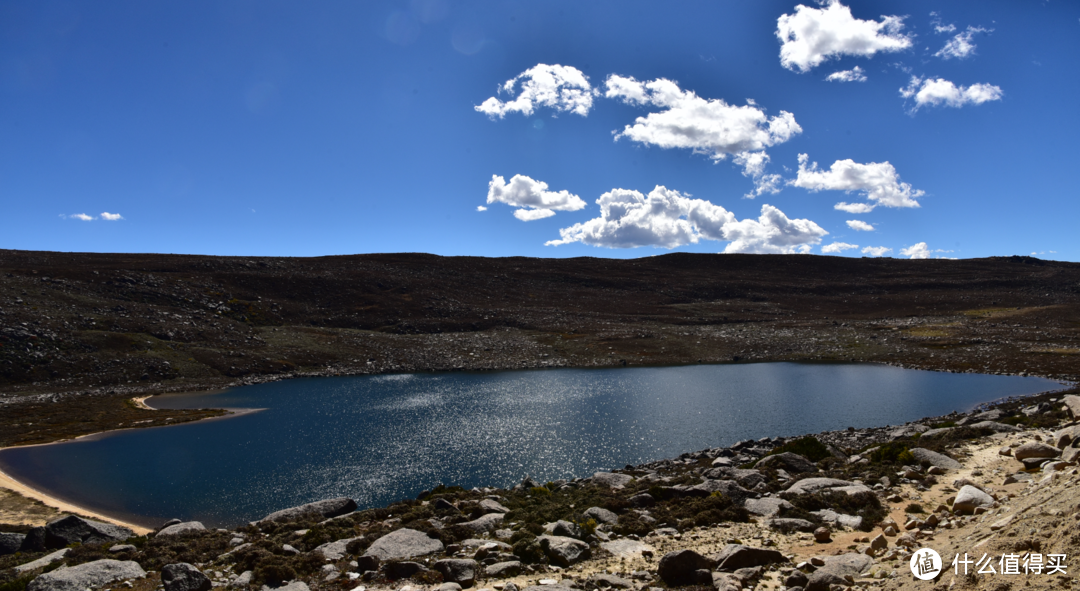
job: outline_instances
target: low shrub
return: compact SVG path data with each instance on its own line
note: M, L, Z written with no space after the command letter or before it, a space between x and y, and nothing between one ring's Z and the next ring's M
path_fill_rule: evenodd
M816 438L812 436L807 436L788 442L770 451L768 455L790 452L803 456L814 462L817 462L832 455L826 446Z

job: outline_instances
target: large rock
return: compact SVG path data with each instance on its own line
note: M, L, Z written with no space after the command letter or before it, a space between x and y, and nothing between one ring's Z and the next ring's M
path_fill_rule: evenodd
M1046 458L1045 459L1055 458L1059 456L1061 452L1057 447L1040 442L1028 442L1018 447L1013 450L1013 457L1018 460Z
M391 580L407 579L419 574L428 571L424 564L412 561L401 561L399 562L390 562L383 565L382 570L386 577Z
M662 580L669 585L675 586L702 583L700 573L703 569L706 573L715 565L714 561L692 550L680 550L665 554L659 562L657 573Z
M796 482L784 492L789 495L810 494L827 490L842 492L852 495L858 494L864 492L872 492L871 488L848 481L830 478L808 478Z
M853 529L859 529L862 525L864 519L860 516L854 516L839 513L829 509L824 509L810 512L822 520L820 521L833 525L845 527Z
M68 515L49 522L45 527L45 543L48 548L61 548L75 543L86 544L98 544L122 541L134 536L134 532L129 528Z
M419 531L403 528L382 536L370 545L364 554L368 556L377 556L381 561L394 560L400 560L440 552L444 549L441 541L434 539Z
M728 544L720 553L713 557L717 564L717 570L728 572L733 572L738 569L787 562L787 560L782 553L776 550L749 547L739 544Z
M507 513L511 510L493 499L482 499L479 504L480 508L486 513Z
M1068 413L1073 420L1080 418L1080 396L1072 395L1067 395L1063 397L1063 402Z
M703 473L703 477L714 480L733 480L743 487L748 489L756 487L757 485L766 481L765 477L758 469L742 469L730 467L716 467L708 470Z
M466 559L444 559L435 562L432 568L442 574L444 581L457 583L463 587L471 587L475 582L479 565L476 560Z
M108 559L103 559L71 567L58 569L38 576L27 585L26 591L84 591L88 589L100 587L113 582L146 577L146 573L135 561L120 561Z
M944 427L940 428L931 429L923 433L920 438L923 439L928 439L937 437L945 434L953 430L955 427Z
M475 520L462 523L460 525L477 533L484 533L492 531L498 528L504 518L504 513L489 513Z
M817 526L813 523L804 519L794 518L771 518L766 521L766 525L771 529L782 533L789 534L796 531L803 532L813 532Z
M508 578L517 576L521 573L522 565L519 561L506 561L492 564L485 567L485 575L489 578Z
M46 541L45 527L39 526L30 529L27 533L20 550L22 552L41 552L47 550Z
M756 463L754 467L760 469L765 468L782 469L792 474L808 472L816 472L817 468L815 464L803 456L790 452L784 452L778 454L767 456Z
M1007 432L1011 433L1015 432L1019 432L1023 429L1015 426L992 421L982 421L968 425L969 427L977 429L987 429L997 433L1003 433Z
M600 546L615 556L622 558L638 558L642 557L643 552L653 553L656 550L651 546L639 541L627 539L619 539L600 543Z
M795 509L793 505L787 501L776 497L766 497L759 499L747 499L744 504L744 508L751 514L770 518L775 517L780 514L783 510L790 510Z
M856 577L865 572L874 564L874 559L867 555L860 553L849 553L835 556L828 556L823 558L825 564L817 570L821 571L825 571L834 573L842 577L847 576L851 576Z
M285 509L272 513L263 518L260 522L285 522L303 519L327 519L353 512L358 508L355 501L349 498L342 497L338 498L325 500Z
M752 497L752 493L741 486L736 482L732 480L718 480L706 479L701 483L687 487L681 487L677 486L672 488L689 496L697 496L706 497L715 492L719 492L732 501L737 505L741 505L746 499Z
M61 560L71 551L71 548L63 548L33 561L19 565L14 567L14 571L19 574L36 570L44 567Z
M570 537L580 539L584 537L581 529L577 524L563 520L559 520L553 523L548 524L546 528L551 535L557 536Z
M323 556L327 560L335 561L343 559L347 553L347 548L348 544L355 540L363 538L359 536L325 543L315 548L312 552Z
M599 588L624 589L634 588L633 581L615 575L603 573L597 573L589 576L588 581Z
M164 537L178 535L186 532L197 531L204 531L206 528L201 522L196 521L184 522L171 525L160 530L154 537Z
M0 556L5 555L13 554L20 551L26 536L25 534L0 532Z
M598 507L592 507L583 511L583 515L587 518L591 518L600 523L605 523L613 525L618 522L618 516L612 511Z
M301 581L292 581L280 587L274 588L263 587L271 591L311 591L307 584Z
M1060 430L1055 433L1053 441L1055 446L1062 450L1073 444L1073 442L1080 438L1080 425L1074 425Z
M830 571L818 570L811 574L803 591L829 591L836 586L848 587L850 584L845 578Z
M596 472L590 480L595 484L612 488L622 488L628 483L633 480L633 477L623 474L604 472Z
M175 563L164 566L161 570L161 578L166 591L210 591L213 585L210 579L196 567L187 563Z
M923 448L913 448L908 451L920 462L945 469L956 470L962 468L961 464L955 460L942 454Z
M551 536L546 535L536 538L541 548L552 563L565 568L590 557L590 549L588 544L577 539L561 536Z
M965 485L958 491L953 504L953 512L960 513L972 513L978 507L989 508L993 506L994 502L993 498L989 495L976 487L969 485Z

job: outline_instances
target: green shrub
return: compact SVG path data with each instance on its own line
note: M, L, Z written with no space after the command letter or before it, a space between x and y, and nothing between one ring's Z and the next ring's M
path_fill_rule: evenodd
M770 451L768 455L790 452L803 456L814 462L817 462L832 455L824 444L816 438L812 436L807 436L788 442Z
M909 451L907 443L893 441L883 444L876 449L870 454L869 458L872 463L882 464L895 464L914 460ZM911 458L902 460L901 455L905 458Z
M905 509L905 513L920 514L925 513L924 508L918 503L910 503Z

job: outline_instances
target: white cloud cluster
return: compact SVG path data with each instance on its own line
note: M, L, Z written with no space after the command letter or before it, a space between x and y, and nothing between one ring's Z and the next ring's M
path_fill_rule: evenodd
M834 242L821 247L821 253L830 254L840 253L846 250L857 249L860 247L857 245L841 242Z
M77 214L65 215L61 213L60 218L75 219L83 221L92 221L99 218L83 213L79 213ZM107 221L116 221L124 219L120 214L116 213L102 212L100 215L100 219Z
M931 253L926 242L921 242L900 250L900 252L903 256L907 256L911 259L926 259L930 258Z
M980 27L973 27L969 26L965 31L956 35L945 44L943 48L934 54L937 57L944 59L964 59L974 54L976 46L973 42L973 38L975 34L992 32L992 29L987 29Z
M687 148L718 161L732 155L748 152L759 152L770 146L784 142L803 131L791 113L782 110L779 115L769 118L752 100L743 106L730 105L720 99L703 99L693 92L681 90L676 82L664 79L641 82L631 77L612 75L606 81L605 97L621 100L626 104L655 106L665 109L636 119L634 123L615 135L616 139L624 137L640 143L667 148Z
M965 87L956 85L952 82L941 78L932 79L913 76L907 87L900 89L901 96L907 99L914 99L915 105L913 111L925 105L935 106L944 105L958 108L968 104L981 104L989 101L1000 100L1003 95L1001 88L994 85L980 83Z
M529 117L537 107L548 107L560 112L570 112L583 116L587 115L592 106L594 96L599 93L591 87L586 76L579 70L570 66L538 64L500 86L499 91L512 94L520 81L520 90L512 100L502 101L495 97L490 97L480 105L474 107L476 111L487 114L490 118L502 118L508 113L519 112Z
M844 70L835 72L826 77L826 81L843 82L864 82L868 79L864 72L859 66L856 66L850 70Z
M586 204L581 198L564 190L556 192L548 190L548 184L523 175L514 175L508 184L502 176L493 175L487 197L487 204L502 203L519 208L514 211L514 216L523 221L533 221L555 215L555 211L576 211L584 208ZM482 206L478 206L478 211L487 210Z
M951 24L943 24L938 13L935 11L931 11L930 16L932 17L931 24L934 28L936 33L940 34L953 33L956 29L955 25Z
M847 220L846 225L853 230L858 231L874 231L875 227L871 224L860 220Z
M724 253L786 253L807 252L828 233L815 223L805 219L790 219L782 211L768 204L763 205L759 219L737 220L731 212L706 200L694 199L662 186L657 186L646 196L636 190L616 189L603 194L597 201L602 216L560 230L561 239L549 241L546 245L559 245L577 242L611 248L629 248L643 246L655 246L670 248L705 240L729 241Z
M783 179L779 174L765 174L765 168L770 159L766 152L742 152L735 155L732 160L739 166L743 168L743 175L754 179L754 190L744 195L745 198L752 199L765 193L774 194L781 192Z
M851 203L841 202L835 205L835 209L853 213L866 213L878 206L895 207L920 207L916 200L925 193L921 190L913 190L910 184L901 182L894 166L888 162L860 164L848 159L835 161L829 170L819 170L817 163L809 164L808 154L800 154L798 175L789 184L812 191L828 190L859 191L872 203Z
M874 257L880 257L885 256L891 253L892 249L884 246L872 247L869 246L862 249L861 252L866 255Z
M841 5L838 0L831 0L822 8L814 8L801 5L796 6L794 14L783 14L778 18L776 35L782 43L780 53L781 63L786 69L806 72L830 58L846 55L870 57L879 52L893 52L906 49L912 45L911 38L901 32L903 25L903 17L893 16L882 16L882 21L862 20L854 18L849 7Z

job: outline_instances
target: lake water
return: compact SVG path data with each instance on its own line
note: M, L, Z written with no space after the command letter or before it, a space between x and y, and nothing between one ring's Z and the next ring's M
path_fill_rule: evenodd
M927 372L874 365L767 363L753 364L587 370L574 369L302 379L245 387L214 395L154 397L149 403L160 408L263 408L267 410L232 418L162 428L130 430L63 444L0 451L0 467L13 476L78 505L152 527L172 517L225 526L253 520L278 509L329 497L350 496L364 508L410 497L439 483L465 486L509 486L528 474L542 481L574 477L764 436L790 436L843 428L881 426L969 409L981 402L1060 388L1056 382L1035 378Z

